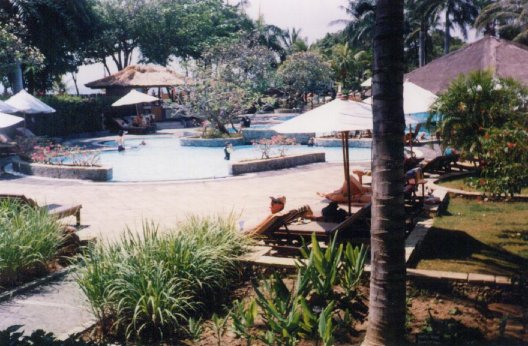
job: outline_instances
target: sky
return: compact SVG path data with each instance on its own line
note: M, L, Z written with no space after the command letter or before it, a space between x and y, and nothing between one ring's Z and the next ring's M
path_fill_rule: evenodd
M250 0L245 10L251 18L256 19L261 15L264 17L264 21L268 24L272 24L284 29L291 28L301 29L301 36L307 39L309 43L313 43L318 39L323 37L329 32L335 32L342 29L345 25L330 25L331 21L342 19L347 19L347 15L341 7L346 5L349 0ZM88 94L97 92L97 90L86 88L84 84L104 77L104 70L102 64L94 64L80 67L78 75L78 83L81 94ZM68 91L72 93L75 92L71 78L68 74L64 79L68 87ZM475 33L470 31L469 41L475 41ZM112 73L117 71L113 63L110 63ZM225 0L233 2L238 0ZM176 65L172 67L177 69Z

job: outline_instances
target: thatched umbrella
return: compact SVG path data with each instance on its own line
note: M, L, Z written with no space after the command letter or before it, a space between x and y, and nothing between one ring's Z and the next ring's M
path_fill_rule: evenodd
M496 77L510 77L515 79L528 87L528 47L526 46L490 36L487 36L477 41L469 44L449 54L434 60L422 67L414 70L405 75L405 79L436 94L443 92L448 88L451 82L461 74L466 74L473 71L490 69Z
M194 84L192 80L168 68L156 65L130 65L124 69L107 77L85 84L85 86L94 89L106 89L108 94L124 94L129 90L135 88L140 88L145 89L155 87L159 88L164 87L170 87Z

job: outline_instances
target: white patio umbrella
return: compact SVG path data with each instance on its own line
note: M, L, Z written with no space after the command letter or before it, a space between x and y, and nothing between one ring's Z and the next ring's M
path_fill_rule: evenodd
M24 90L22 90L7 100L5 103L15 108L20 112L26 114L52 113L56 111L54 109L38 99L33 96Z
M438 97L431 92L409 81L405 81L403 85L404 87L404 112L406 115L406 124L409 125L409 132L412 134L412 128L410 125L419 122L417 119L413 118L412 114L423 113L428 113L431 106L436 100ZM362 101L372 105L372 96ZM412 154L412 139L410 142L410 149Z
M0 101L0 112L10 114L14 114L20 112L17 108L13 107L6 103L7 102Z
M113 107L128 105L136 105L136 110L139 116L139 110L137 104L154 102L159 100L159 98L140 92L136 90L132 90L121 98L112 104Z
M372 110L371 105L360 102L336 99L324 105L312 110L299 115L296 117L270 128L280 133L310 133L341 132L345 180L350 187L349 151L348 140L349 132L353 130L361 130L372 129L373 124L372 119ZM348 213L351 214L351 197L349 193L348 198Z
M431 92L411 82L407 81L404 84L404 90L403 94L404 102L404 113L408 115L412 114L421 113L426 113L429 111L430 107L436 100L437 96ZM372 96L362 101L365 103L372 104Z
M0 129L3 129L20 123L24 121L24 118L22 117L12 115L3 113L0 112Z

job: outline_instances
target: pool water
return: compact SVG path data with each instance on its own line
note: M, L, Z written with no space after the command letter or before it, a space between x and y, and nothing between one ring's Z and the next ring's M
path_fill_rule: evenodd
M180 180L227 177L231 175L230 164L242 160L257 159L261 157L261 152L251 145L235 146L230 161L225 160L223 147L196 147L180 146L179 139L170 137L152 138L142 138L126 139L125 145L126 150L121 152L112 149L117 147L116 143L112 141L103 143L113 150L104 150L100 156L100 163L113 168L113 181L147 181ZM326 152L326 162L342 162L342 147L325 148L321 147L309 147L302 145L295 145L288 148L287 154L299 154L315 152ZM350 148L350 161L360 161L371 160L371 148ZM147 145L140 145L143 140Z

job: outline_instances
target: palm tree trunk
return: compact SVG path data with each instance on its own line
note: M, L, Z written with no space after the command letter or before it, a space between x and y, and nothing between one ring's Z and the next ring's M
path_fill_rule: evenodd
M376 23L374 31L373 94L373 159L372 163L373 173L373 186L371 236L371 268L369 310L367 333L363 345L400 345L404 343L406 306L405 305L405 283L406 273L404 255L405 218L403 188L404 183L403 160L403 140L405 125L403 109L403 74L404 70L403 45L403 16L404 0L378 0L376 6Z
M419 33L419 67L421 67L425 65L425 51L426 47L425 46L426 42L425 37L425 32L426 30L424 21L423 23L422 21Z
M450 30L451 24L449 16L450 15L449 11L450 10L446 8L445 17L445 24L444 43L444 53L445 55L449 53L450 49Z

